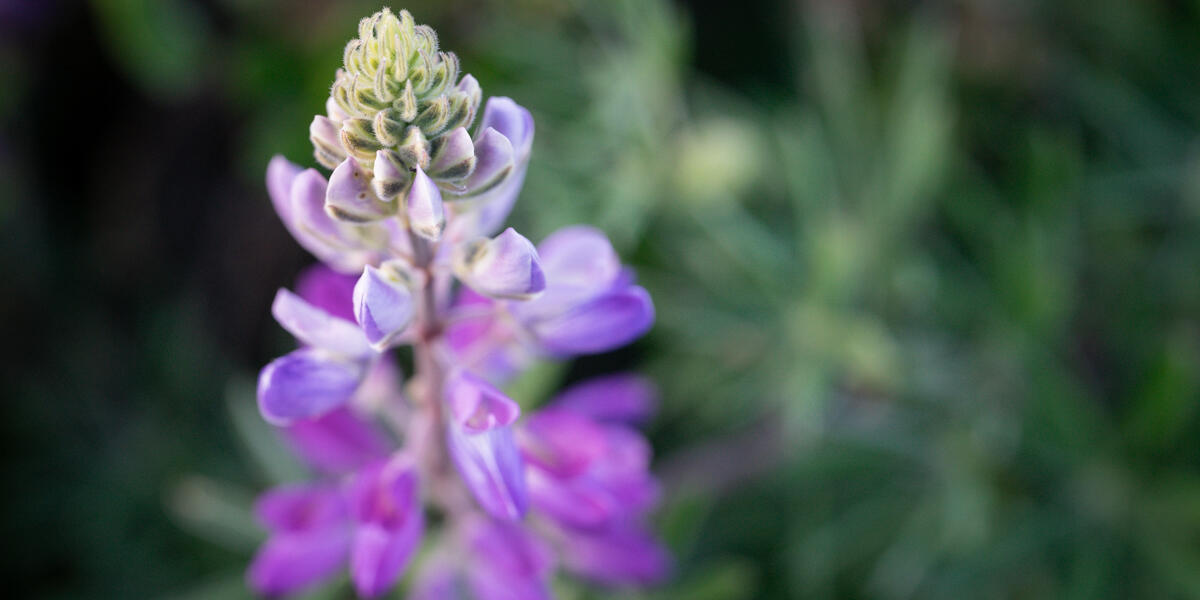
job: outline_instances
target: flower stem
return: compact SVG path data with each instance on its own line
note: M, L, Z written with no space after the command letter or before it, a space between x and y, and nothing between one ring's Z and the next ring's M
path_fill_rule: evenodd
M433 269L432 265L436 250L429 242L410 231L413 253L413 264L423 275L421 284L414 348L414 376L418 384L413 392L417 415L412 424L419 429L414 438L430 496L448 515L458 510L466 499L463 490L456 480L445 445L445 419L442 399L442 389L446 374L437 349L444 326L439 317Z

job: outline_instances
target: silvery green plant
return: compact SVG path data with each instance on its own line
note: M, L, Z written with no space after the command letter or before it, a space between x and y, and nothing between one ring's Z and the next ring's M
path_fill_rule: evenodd
M531 114L509 98L490 98L482 110L482 88L439 43L434 30L386 9L360 22L358 36L348 43L325 110L309 126L315 160L332 171L329 178L276 156L267 169L267 188L281 220L299 243L322 262L303 273L295 293L280 289L272 308L276 320L296 337L302 347L268 364L258 378L258 405L265 420L278 427L313 473L312 480L276 488L261 496L255 513L271 534L249 567L248 584L268 597L293 594L347 569L358 595L372 598L392 590L406 571L413 570L408 598L549 599L551 578L558 568L601 584L628 586L663 579L671 561L644 523L660 493L649 471L650 447L634 426L653 412L655 391L638 376L615 375L579 384L524 419L520 407L497 387L537 361L608 351L640 337L654 322L653 304L602 232L582 225L563 228L536 245L511 228L501 230L522 185L535 131ZM411 344L415 367L404 387L392 350ZM423 560L410 570L412 559L424 545Z

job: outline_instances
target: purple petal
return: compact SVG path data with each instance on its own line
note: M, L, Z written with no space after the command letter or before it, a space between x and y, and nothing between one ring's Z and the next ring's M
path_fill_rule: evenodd
M519 523L479 519L467 523L467 546L472 557L486 569L496 571L512 578L534 578L546 575L554 568L554 555L548 547Z
M294 176L285 197L279 198L276 207L282 218L286 214L285 225L295 240L304 248L320 260L335 267L340 268L345 259L342 255L347 246L337 225L325 214L323 206L326 189L326 180L315 169L305 169Z
M484 131L491 127L511 141L517 157L523 157L530 152L534 135L534 122L531 113L510 98L504 97L492 97L487 101L479 130Z
M353 516L359 521L374 523L396 531L404 528L412 516L420 512L416 463L410 454L401 451L386 461L378 461L360 470L351 487Z
M387 411L390 404L403 399L403 375L391 354L384 354L380 359L373 362L351 401L350 406L364 413L375 413Z
M538 467L557 477L573 477L582 473L594 462L607 452L608 439L604 430L585 417L568 411L551 408L541 410L531 415L523 422L518 437L523 457L528 464Z
M539 468L530 468L527 472L527 483L531 502L537 512L565 525L575 528L594 529L602 528L622 516L622 508L606 486L600 482L587 477L566 480L558 478L550 473Z
M587 476L605 489L612 500L626 516L640 515L653 508L660 496L660 486L649 470L652 451L648 442L640 432L621 425L609 425L604 428L606 440L606 451L602 459L594 462Z
M527 299L545 289L545 277L540 265L536 249L531 242L509 227L496 238L460 246L460 250L455 258L455 271L462 281L480 293L496 298Z
M270 597L288 595L305 589L336 574L345 564L349 549L349 533L346 527L335 527L327 529L277 535L270 538L258 551L247 572L247 582L259 594Z
M380 198L390 202L402 191L409 181L411 174L393 150L378 150L373 164L374 178L372 184L374 190Z
M476 79L471 74L465 74L455 87L456 91L464 93L473 98L477 102L479 97L482 95L481 87Z
M670 574L672 561L669 552L648 533L631 527L625 527L597 534L576 532L562 545L564 566L578 575L597 582L610 585L647 584L662 581Z
M537 414L542 420L530 418L522 441L535 442L521 446L531 467L526 471L531 503L542 513L570 527L595 529L609 526L616 522L643 514L655 504L659 495L659 487L649 471L651 450L644 437L636 431L619 425L596 425L590 430L562 417L571 414L561 410L547 409ZM548 456L552 460L536 460L530 450L540 448L542 456ZM582 442L576 446L570 446L571 432Z
M453 307L452 311L472 314L481 313L479 317L457 319L447 327L445 336L449 345L456 353L461 354L469 353L476 345L485 341L494 321L493 312L497 304L492 300L468 288L462 288L456 298Z
M316 115L310 125L310 138L318 155L318 161L324 156L326 161L330 161L335 164L346 156L340 142L340 123L336 122L328 117L321 115Z
M485 380L467 371L460 371L448 378L445 388L445 398L451 414L456 424L469 434L475 434L512 424L520 414L519 406L513 401Z
M431 178L418 166L415 173L411 188L406 199L406 210L410 226L415 233L427 239L435 241L439 239L445 226L445 220L443 203L440 191Z
M465 185L469 194L480 194L494 188L512 173L515 165L514 158L514 151L512 142L502 134L491 128L484 128L481 135L474 141L474 153L476 157L476 166L470 177L466 180Z
M351 576L358 594L363 597L374 598L386 593L397 581L418 547L423 527L423 518L418 508L399 530L392 530L378 524L370 523L358 526L355 531L351 553Z
M513 173L495 188L490 191L478 196L475 201L476 207L471 214L472 221L471 228L477 235L491 235L501 228L511 212L523 185L529 160L524 160L517 163Z
M432 159L429 170L431 174L438 175L449 174L461 177L474 167L475 149L469 134L465 128L459 127L443 136L440 141L440 147ZM463 175L458 175L459 171Z
M403 282L380 269L367 265L355 286L353 296L355 317L367 339L374 348L381 351L391 345L405 330L412 321L414 314L414 301L411 292Z
M297 228L313 243L321 243L320 250L325 253L332 252L331 248L344 244L340 227L325 211L324 206L328 185L323 176L314 169L306 169L297 176L291 191L291 212Z
M315 169L307 169L298 175L293 183L291 193L291 208L292 222L288 228L297 242L321 261L342 272L357 271L361 269L363 251L361 242L348 240L343 232L343 225L333 220L326 212L324 206L327 187L325 179Z
M371 424L355 415L349 408L342 407L334 410L320 418L309 421L303 421L284 429L285 436L297 453L309 464L321 471L332 474L348 473L372 461L385 457L389 450L388 439Z
M277 359L265 367L260 374L257 393L259 408L265 420L275 425L287 426L299 420L315 418L346 403L354 393L362 379L364 372L363 365L337 361L317 351L305 348L293 352Z
M479 600L494 600L509 599L516 600L546 598L550 597L546 581L553 568L553 554L548 547L518 523L479 519L468 523L466 530L466 542L471 561L471 567L468 571L472 590Z
M350 358L364 358L371 355L372 351L362 331L352 323L332 316L328 313L308 303L299 296L284 289L279 289L272 306L272 312L276 320L287 330L299 339L303 344L323 349L335 354Z
M473 228L477 235L491 235L500 229L511 211L522 188L531 151L534 134L534 123L531 113L508 98L494 97L487 102L479 131L486 132L491 128L503 136L512 145L513 161L512 173L493 189L476 196L477 208L472 212Z
M325 105L326 109L326 113L329 117L340 125L340 122L349 118L349 115L340 107L332 96L327 99Z
M542 241L538 248L539 257L548 281L548 288L545 295L538 302L543 305L565 305L587 299L611 288L621 271L620 259L605 234L598 229L588 226L570 226L558 230Z
M495 308L495 303L490 299L464 286L460 291L453 310L479 314L458 319L447 327L445 338L462 366L496 381L506 380L516 372L522 362L521 354L526 350L509 343L516 335L510 320L497 318L488 308Z
M481 506L491 515L499 519L517 520L523 516L528 508L528 496L525 484L524 467L510 426L496 427L480 433L469 433L456 423L447 423L447 442L450 453L463 480Z
M359 223L377 220L388 215L388 206L377 197L370 184L369 174L354 157L348 157L331 173L325 198L325 211L339 220Z
M657 409L657 391L649 380L635 375L623 374L592 379L571 387L560 394L553 402L552 406L600 421L631 423L640 423L649 419Z
M310 304L323 310L333 316L351 322L355 322L353 307L353 290L358 277L337 272L322 264L316 264L304 270L298 278L295 288L298 295Z
M318 484L300 484L276 487L260 496L255 504L254 511L259 521L273 531L284 531L297 532L324 528L346 522L347 514L344 498L336 487Z
M357 523L351 556L351 575L359 595L367 597L376 597L391 588L411 558L418 545L423 529L423 515L418 492L416 463L407 453L398 453L386 462L380 462L362 469L351 488L353 510Z
M641 287L635 286L625 290L609 293L557 315L535 321L528 325L547 352L559 356L605 352L627 344L645 333L654 322L654 308L648 293Z
M276 155L270 160L267 170L266 181L269 194L272 203L281 220L290 227L292 220L292 215L290 197L292 184L297 175L302 171L301 167L290 162L281 155Z

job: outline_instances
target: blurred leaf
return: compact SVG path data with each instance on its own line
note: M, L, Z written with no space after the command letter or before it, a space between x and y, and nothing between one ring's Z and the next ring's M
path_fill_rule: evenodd
M308 474L294 455L283 443L274 427L266 423L257 409L254 387L249 381L233 379L228 383L226 394L227 408L239 440L249 456L269 483L276 484L299 481L307 478Z
M187 95L199 83L206 70L202 66L212 57L207 54L208 25L204 15L196 5L176 0L93 0L92 5L98 16L110 48L131 75L151 93L174 99Z
M170 493L167 506L181 524L195 535L234 550L245 551L253 549L265 539L265 533L252 516L253 494L246 490L238 489L233 486L202 477L193 475L181 480Z

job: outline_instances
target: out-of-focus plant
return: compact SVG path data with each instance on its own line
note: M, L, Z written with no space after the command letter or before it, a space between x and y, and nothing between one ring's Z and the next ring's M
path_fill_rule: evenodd
M536 239L567 221L599 223L629 255L659 306L659 324L647 340L649 372L662 388L662 416L651 428L667 489L662 526L679 561L679 583L655 597L1089 598L1192 597L1198 595L1196 428L1200 241L1197 95L1180 74L1199 70L1194 10L1157 3L954 3L956 11L911 13L882 2L812 2L796 6L793 55L768 58L790 63L796 85L777 97L747 99L688 70L690 38L685 17L665 1L526 2L492 20L493 4L469 15L438 6L447 23L473 32L464 51L503 93L526 99L540 126L524 197L513 217ZM327 93L327 47L340 42L328 19L312 18L288 33L271 26L272 3L237 2L241 34L226 82L253 124L243 151L260 157L278 143L298 156L308 141L289 127ZM245 533L245 491L194 478L172 498L185 523L244 552L260 540ZM297 468L245 410L248 390L237 388L234 415L266 481L293 481ZM561 371L541 371L522 384L546 393L560 383Z

